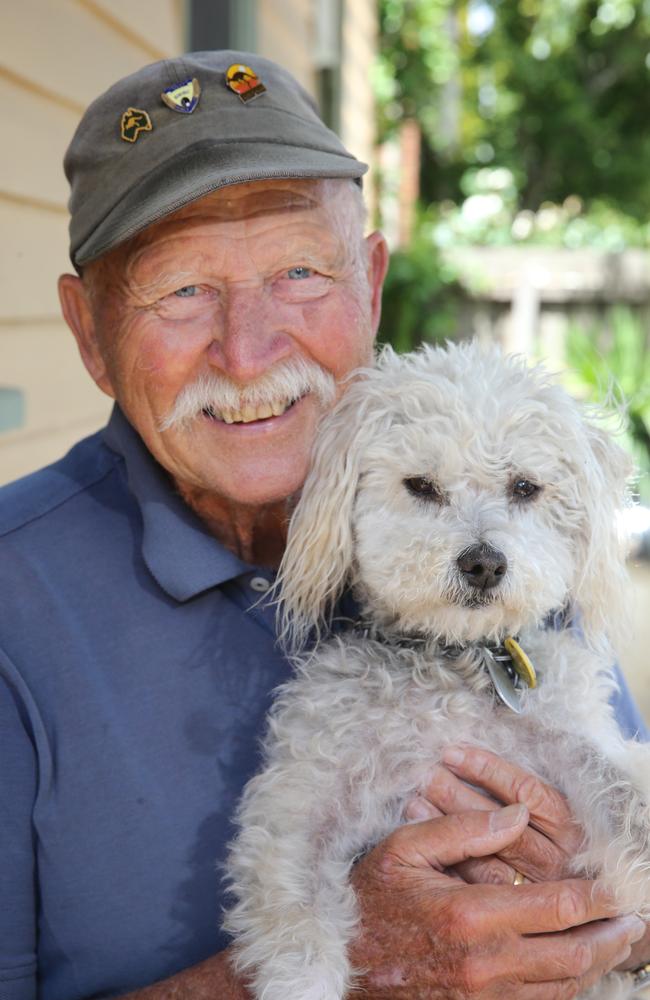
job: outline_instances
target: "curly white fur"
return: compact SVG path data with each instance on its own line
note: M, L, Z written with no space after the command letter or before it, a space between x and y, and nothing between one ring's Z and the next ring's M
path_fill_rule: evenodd
M342 590L352 586L372 632L365 638L354 631L318 643L313 653L297 660L296 677L281 689L269 719L265 770L248 784L238 814L240 833L230 852L228 874L235 901L225 923L236 937L238 967L249 975L258 1000L341 1000L355 979L345 952L358 916L347 876L356 855L399 825L405 800L423 786L446 745L465 740L512 758L563 791L585 831L584 849L575 861L575 872L601 876L615 889L622 909L650 916L650 750L622 739L609 707L611 642L625 620L625 576L614 514L626 500L627 457L604 431L586 421L578 405L540 370L471 343L399 356L388 350L353 382L318 434L312 470L293 518L280 574L283 632L299 648L314 629L323 633ZM474 646L452 661L439 656L439 643L467 644L516 634L538 668L540 686L523 694L521 716L499 704ZM457 564L460 553L478 543L500 550L508 565L502 580L479 600ZM568 604L581 608L582 631L545 629L549 613ZM628 979L612 975L588 995L609 1000L629 994ZM405 481L426 477L436 488L434 499L414 496ZM514 485L524 479L540 488L530 499L518 497ZM399 641L414 632L421 640L413 645Z

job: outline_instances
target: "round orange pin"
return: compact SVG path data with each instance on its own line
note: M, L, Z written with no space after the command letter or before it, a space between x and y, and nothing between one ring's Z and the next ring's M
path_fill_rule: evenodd
M227 69L225 78L226 86L239 96L241 100L245 103L257 97L266 91L266 88L252 68L241 64L233 64Z

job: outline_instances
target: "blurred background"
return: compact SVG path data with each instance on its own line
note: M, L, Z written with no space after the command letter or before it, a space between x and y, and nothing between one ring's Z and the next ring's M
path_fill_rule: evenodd
M648 346L650 311L650 0L137 0L25 0L3 6L0 59L4 117L0 182L0 482L6 482L56 459L75 441L103 425L111 405L85 374L59 313L55 282L67 264L67 188L60 161L85 106L111 83L148 62L196 49L234 47L255 52L281 62L315 95L324 117L357 156L372 164L366 189L372 222L385 231L394 254L385 294L381 338L403 351L421 342L476 336L546 362L579 398L628 410L623 440L639 467L638 504L620 524L629 544L636 631L622 661L641 707L650 721L650 354Z

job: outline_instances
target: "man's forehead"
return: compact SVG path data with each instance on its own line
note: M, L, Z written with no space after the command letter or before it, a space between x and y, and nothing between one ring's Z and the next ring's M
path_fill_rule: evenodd
M150 227L134 238L126 249L126 256L130 265L166 247L177 236L185 236L200 231L204 224L217 223L225 226L276 215L294 215L297 223L301 216L317 224L323 239L323 226L339 231L340 225L334 224L340 212L332 214L331 210L340 205L340 198L349 182L319 180L287 180L255 182L220 189L195 201ZM350 219L349 213L344 213L344 218Z
M172 228L189 220L204 218L225 223L234 222L271 214L310 211L333 204L334 196L326 182L321 180L279 180L275 181L254 182L222 188L193 202L144 231L136 240L145 241L167 227Z
M323 246L331 239L351 245L348 230L356 216L352 202L353 193L349 179L312 179L278 179L244 183L222 188L194 201L149 227L103 259L102 272L109 266L118 274L128 273L133 277L141 264L148 268L161 257L176 256L180 249L188 252L192 245L185 243L187 237L209 234L209 226L215 223L227 230L231 224L241 236L240 225L269 218L269 224L263 228L269 235L274 232L273 216L284 216L294 220L305 238L309 236ZM258 240L261 231L256 230Z

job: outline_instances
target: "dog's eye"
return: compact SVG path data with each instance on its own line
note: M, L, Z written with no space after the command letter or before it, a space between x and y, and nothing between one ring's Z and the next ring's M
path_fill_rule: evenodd
M531 499L540 492L541 487L530 481L524 478L515 480L512 486L512 494L514 498L522 500L527 500Z
M431 480L425 477L411 477L403 480L406 488L412 495L425 500L429 500L440 503L443 499L442 494Z

